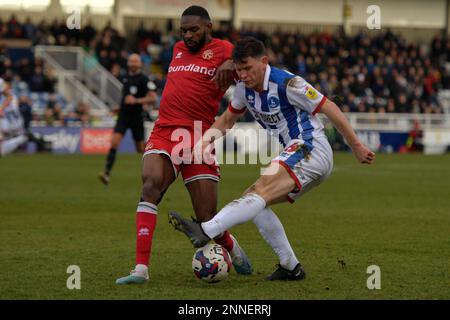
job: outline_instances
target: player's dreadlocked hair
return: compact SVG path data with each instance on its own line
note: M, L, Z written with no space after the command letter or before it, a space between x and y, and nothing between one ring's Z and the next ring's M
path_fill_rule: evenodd
M211 21L208 11L204 8L200 6L193 5L184 10L184 11L182 14L182 16L197 16L203 18L204 20Z
M235 62L242 62L249 57L257 58L263 56L265 53L265 47L263 43L259 40L253 37L245 37L237 42L237 43L233 50L232 57Z

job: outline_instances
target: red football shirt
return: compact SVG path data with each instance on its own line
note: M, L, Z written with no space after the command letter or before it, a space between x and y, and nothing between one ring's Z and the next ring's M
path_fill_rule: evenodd
M202 121L203 130L211 126L218 111L220 101L224 94L224 92L216 87L212 79L215 74L218 67L225 61L231 58L233 46L230 42L214 38L210 42L203 47L198 53L191 53L185 45L183 41L177 42L173 50L173 57L168 70L166 85L162 94L160 105L159 118L156 123L162 126L187 126L192 127L195 121Z

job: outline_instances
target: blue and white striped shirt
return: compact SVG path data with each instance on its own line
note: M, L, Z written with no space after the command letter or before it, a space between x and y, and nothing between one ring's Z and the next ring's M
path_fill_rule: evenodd
M18 106L18 102L16 97L14 96L12 100L3 110L3 117L0 118L0 131L4 134L15 136L13 135L23 134L23 119ZM6 97L0 93L0 105L2 105Z
M278 135L280 143L284 146L289 145L290 141L294 139L300 139L304 141L305 145L311 149L313 148L313 139L325 136L323 125L316 114L327 99L302 78L286 71L267 65L265 75L263 91L259 92L252 89L246 88L244 82L239 82L236 87L229 109L231 112L240 113L248 109L259 124L273 135Z

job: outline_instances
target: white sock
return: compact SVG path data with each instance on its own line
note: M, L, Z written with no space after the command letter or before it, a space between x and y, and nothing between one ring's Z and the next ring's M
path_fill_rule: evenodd
M211 239L216 237L233 226L244 223L254 218L261 210L265 208L266 204L265 200L257 194L250 193L228 204L221 210L210 220L201 224L203 230Z
M136 274L139 276L147 277L148 273L148 267L146 265L142 264L137 264L135 268Z
M27 141L27 137L23 135L17 137L3 141L0 144L0 155L3 156L8 154L14 151L20 146Z
M253 220L261 235L272 248L278 256L282 267L289 270L293 270L299 262L289 242L282 224L276 214L271 209L267 207L260 212Z

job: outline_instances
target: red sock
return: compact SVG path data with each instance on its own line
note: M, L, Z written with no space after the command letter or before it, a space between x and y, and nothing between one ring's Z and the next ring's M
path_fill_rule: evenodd
M140 202L137 209L136 218L136 264L143 264L148 266L151 254L152 244L153 235L157 220L157 207L151 203L145 202Z
M222 246L229 252L233 249L234 245L233 239L231 237L229 232L227 231L225 231L221 236L214 238L214 241L218 244Z

